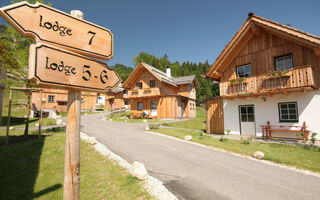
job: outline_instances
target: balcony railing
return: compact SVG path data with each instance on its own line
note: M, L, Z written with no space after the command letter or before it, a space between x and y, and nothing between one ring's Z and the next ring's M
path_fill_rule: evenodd
M267 93L271 91L291 89L296 88L311 87L315 87L313 71L311 65L307 66L294 68L287 73L283 76L277 77L267 77L263 75L252 77L245 78L243 82L234 84L231 84L230 81L220 83L220 96L231 96L251 94Z
M130 91L129 89L128 94L128 98L134 98L145 97L156 96L160 96L160 89L158 88L143 88L145 89L132 90Z

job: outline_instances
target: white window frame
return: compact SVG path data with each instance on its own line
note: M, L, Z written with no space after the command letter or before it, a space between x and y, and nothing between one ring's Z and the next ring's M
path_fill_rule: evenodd
M279 70L283 71L288 70L293 68L293 58L292 54L288 54L290 55L278 56L280 57L275 57L275 67L276 71L281 71Z
M236 72L237 78L242 78L251 77L252 75L252 68L251 64L247 64L245 65L237 66L236 68ZM239 74L240 69L243 69L243 74L246 74L246 68L248 67L250 68L250 72L249 70L250 74L248 76L244 76Z
M48 95L48 103L54 103L55 101L55 95Z
M299 122L299 119L298 106L297 102L279 102L278 105L279 118L279 122ZM289 105L295 105L295 108L289 108ZM285 119L282 117L287 116L288 119ZM286 105L286 108L283 108L282 105ZM294 113L290 113L290 111L294 111ZM295 115L295 118L292 118L293 115Z

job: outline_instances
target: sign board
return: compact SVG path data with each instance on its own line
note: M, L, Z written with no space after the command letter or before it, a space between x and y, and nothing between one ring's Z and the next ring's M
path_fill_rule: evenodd
M81 19L76 18L66 13L43 4L37 3L33 5L26 2L21 2L0 9L0 15L24 36L33 38L38 42L40 41L45 43L49 43L53 45L79 53L84 55L101 59L108 60L113 57L113 34L107 29Z
M37 84L43 86L56 86L70 88L77 88L83 90L87 90L101 92L105 91L110 88L111 89L118 85L121 81L121 79L117 73L113 69L109 69L106 63L72 52L49 45L41 43L30 45L29 64L29 79L36 80Z

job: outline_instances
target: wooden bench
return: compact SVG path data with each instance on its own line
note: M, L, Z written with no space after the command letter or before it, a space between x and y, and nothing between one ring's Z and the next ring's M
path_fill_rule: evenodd
M308 139L310 131L308 130L307 129L306 123L304 121L302 126L295 126L277 125L270 125L270 123L271 122L267 121L267 125L263 125L259 126L262 127L262 136L264 140L265 138L265 134L267 138L270 139L272 138L272 132L280 132L297 133L303 133L304 135L304 140L307 141L308 141ZM291 128L298 128L296 129L289 129Z

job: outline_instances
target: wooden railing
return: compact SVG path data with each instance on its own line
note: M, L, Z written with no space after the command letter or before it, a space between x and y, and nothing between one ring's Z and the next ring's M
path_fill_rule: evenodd
M287 89L295 88L310 87L315 87L312 67L310 65L308 66L294 68L288 72L288 73L281 77L276 77L268 78L264 75L257 76L246 78L241 83L231 84L230 81L220 83L220 96L231 96L248 94L261 93L265 93L271 91Z
M128 93L128 98L136 98L141 97L156 96L160 96L160 89L158 88L145 88L143 89L133 90L129 90Z

